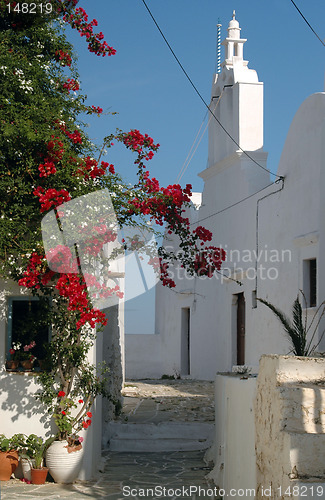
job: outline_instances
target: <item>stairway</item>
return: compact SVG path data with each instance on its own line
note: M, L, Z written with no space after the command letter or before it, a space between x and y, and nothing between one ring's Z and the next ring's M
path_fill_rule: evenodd
M109 450L123 452L148 452L185 451L204 450L211 446L213 435L214 425L206 423L172 422L151 423L127 423L113 422L109 424L107 437L109 441Z
M126 452L156 452L205 450L212 445L214 430L214 397L213 384L209 382L200 382L188 380L176 381L153 381L129 382L124 391L123 411L120 417L106 426L103 445L111 451Z

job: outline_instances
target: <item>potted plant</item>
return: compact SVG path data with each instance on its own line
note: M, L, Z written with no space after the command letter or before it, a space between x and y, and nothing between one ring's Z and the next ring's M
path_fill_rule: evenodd
M20 364L22 367L24 372L25 371L31 371L33 367L34 362L36 358L30 351L35 347L36 343L35 341L32 341L28 344L24 345L20 355Z
M24 436L21 434L17 434L8 439L5 435L1 434L0 437L0 481L8 481L18 465L18 456L19 450L23 444L24 440Z
M77 324L81 316L79 311L67 310L66 299L53 294L51 302L52 306L51 322L53 335L48 347L48 357L50 361L50 371L40 371L37 378L41 386L41 390L36 394L36 398L46 406L49 414L58 429L56 439L49 448L46 454L46 462L51 475L56 482L65 483L71 483L77 478L82 465L83 455L82 439L79 435L80 431L86 430L91 425L92 419L91 407L97 395L103 395L109 397L106 374L108 370L104 363L102 366L89 364L88 354L93 344L94 335L87 325L82 328Z
M298 295L293 304L292 309L292 321L278 308L266 300L259 298L257 300L265 305L275 314L282 324L290 342L292 348L291 351L295 356L301 356L305 357L312 356L315 352L321 341L324 335L325 331L320 334L317 343L313 343L320 324L321 320L325 313L325 301L322 302L316 310L308 326L307 323L307 314L303 315L303 309ZM305 302L305 309L307 309L307 303L306 298L302 291L300 290Z
M9 351L10 357L11 358L6 361L6 369L9 371L17 371L18 369L20 358L19 356L20 352L21 344L22 343L18 342L17 343L13 343Z
M35 341L31 341L30 343L23 346L21 342L13 343L11 348L9 352L11 359L6 361L6 366L7 370L11 370L13 371L18 369L18 365L20 364L24 371L31 371L33 367L34 362L37 358L30 352L36 345Z
M31 482L34 484L44 484L46 480L47 474L49 470L48 468L43 466L43 462L46 452L48 448L53 442L55 440L55 436L50 437L45 441L41 437L31 434L26 441L26 445L28 442L28 449L31 456L30 457L33 461L31 469Z
M87 403L85 404L83 399L79 399L78 402L66 395L64 391L59 391L57 397L57 405L53 415L55 423L58 429L58 433L55 440L49 448L46 454L46 461L51 475L56 482L63 483L71 483L77 478L82 464L83 454L82 444L83 438L77 435L79 430L88 428L91 424L92 413L87 410Z
M39 445L40 441L42 442L42 438L39 437L34 434L30 434L30 435L26 437L23 449L20 455L20 460L22 468L23 475L25 480L31 481L31 468L35 466L35 461L34 459L35 455L35 451Z

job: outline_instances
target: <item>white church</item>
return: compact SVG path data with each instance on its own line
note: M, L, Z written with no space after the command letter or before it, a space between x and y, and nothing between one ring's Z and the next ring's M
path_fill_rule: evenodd
M126 378L159 378L164 374L199 379L214 380L216 372L229 372L235 364L256 367L262 354L288 354L291 348L279 322L268 308L255 299L260 298L267 300L291 317L292 304L301 289L307 298L306 313L310 318L325 297L325 195L325 139L325 92L320 92L307 98L296 113L288 133L277 171L271 176L267 168L267 153L263 148L263 83L259 81L256 71L248 68L248 62L244 58L244 45L247 39L241 38L241 29L234 15L228 26L228 35L224 41L225 59L221 65L221 71L213 76L210 108L209 139L207 168L198 174L204 181L203 194L193 194L193 207L188 211L192 227L203 225L214 233L212 244L225 248L228 257L220 272L209 278L193 278L177 267L171 269L177 286L172 290L159 285L156 289L156 310L155 331L153 335L129 334L125 336ZM177 238L165 237L165 244L177 249ZM321 343L317 349L324 352L325 346Z

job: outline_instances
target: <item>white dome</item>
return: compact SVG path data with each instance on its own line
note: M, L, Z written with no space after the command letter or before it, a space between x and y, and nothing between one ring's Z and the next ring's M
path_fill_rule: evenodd
M239 23L236 19L232 19L229 23L229 28L232 29L239 29Z

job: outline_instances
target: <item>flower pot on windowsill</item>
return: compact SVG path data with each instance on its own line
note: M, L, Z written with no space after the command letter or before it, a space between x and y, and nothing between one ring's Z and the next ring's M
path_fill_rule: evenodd
M6 361L6 370L9 371L16 371L18 370L19 362L18 360L10 360Z
M20 363L20 365L23 369L23 371L32 371L34 363L34 361L32 360L21 360Z

